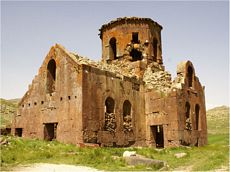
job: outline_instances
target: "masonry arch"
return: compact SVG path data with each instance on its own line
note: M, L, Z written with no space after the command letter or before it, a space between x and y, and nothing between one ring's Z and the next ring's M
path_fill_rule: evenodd
M117 55L116 57L117 51L117 44L116 46L117 42L115 37L112 37L109 42L109 59L112 60L117 59Z
M105 112L110 113L114 113L115 102L113 98L109 97L108 97L105 102Z
M53 93L55 90L56 73L56 63L54 59L51 59L48 64L47 67L47 71L46 86L46 92L49 93Z

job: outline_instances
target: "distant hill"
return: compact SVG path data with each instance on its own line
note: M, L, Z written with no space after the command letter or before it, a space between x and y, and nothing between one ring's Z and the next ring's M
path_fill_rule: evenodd
M7 100L0 98L0 128L2 128L7 127L11 125L13 115L16 111L18 102L21 100L19 99L15 99Z
M207 111L207 115L208 131L209 134L225 134L229 133L229 107L225 106L219 106L221 107L216 107Z

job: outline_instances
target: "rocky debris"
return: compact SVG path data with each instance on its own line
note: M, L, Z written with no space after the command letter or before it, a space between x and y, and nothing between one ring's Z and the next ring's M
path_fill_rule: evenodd
M166 162L160 160L156 160L148 158L145 157L137 154L136 156L130 156L124 157L125 160L128 165L136 166L137 165L152 166L153 166L158 169L159 169L165 166L166 164Z
M177 158L181 158L186 156L188 154L186 153L177 153L173 155Z
M163 149L155 148L157 149L153 149L157 152L161 152L165 149L161 148Z
M178 73L177 76L172 83L172 88L182 89L182 84L184 84L185 79L183 75L184 74Z
M132 124L132 120L131 115L128 115L124 117L124 121L123 125L124 129L125 132L129 132L132 131L132 127L133 129Z
M96 62L87 58L79 56L79 55L73 53L69 53L70 57L74 60L79 64L85 64L106 71L114 73L118 78L123 78L124 76L132 78L136 78L138 79L140 77L136 71L136 69L135 65L132 65L128 59L119 60L119 59L115 60L110 64L106 63L102 61L98 62ZM145 83L147 89L154 89L160 92L162 92L167 93L171 91L172 83L171 78L171 74L166 71L165 71L163 66L155 62L151 62L153 63L149 64L143 75L143 80Z
M125 157L136 156L136 151L126 151L123 153L123 157Z
M188 119L187 117L186 122L186 130L190 130L191 132L192 128L192 125L189 117Z
M3 135L10 135L11 134L11 130L10 126L8 127L4 127L0 126L3 128L0 128L0 133L1 137Z
M109 64L101 61L100 62L96 62L85 57L82 57L78 55L73 53L69 53L70 57L74 60L79 64L84 64L89 65L96 68L106 71L112 72L112 73L116 74L117 77L122 78L125 76L130 77L138 77L135 73L135 67L129 64L131 63L127 60L128 61L123 60L123 61L118 60L114 60L113 63Z
M105 116L105 124L104 129L107 131L111 132L115 132L116 126L115 114L113 113L107 113L106 111Z
M158 91L162 92L167 93L171 91L171 87L172 83L171 80L171 76L167 71L161 70L155 71L148 67L145 72L143 77L143 81L145 82L147 90L148 89L156 89Z
M0 137L0 143L1 147L3 145L8 145L9 143L9 142L6 138Z

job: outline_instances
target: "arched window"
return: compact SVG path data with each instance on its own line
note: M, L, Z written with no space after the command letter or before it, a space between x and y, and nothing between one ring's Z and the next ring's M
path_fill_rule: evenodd
M127 100L125 100L123 104L123 117L130 115L131 115L131 103Z
M116 49L116 39L114 37L110 39L109 44L109 54L110 58L108 59L112 60L117 59L116 54L117 49L116 51L117 47Z
M188 84L189 87L192 87L193 85L193 69L190 65L187 70Z
M46 85L46 89L47 93L51 93L55 91L55 87L56 73L56 64L55 60L51 59L48 64L47 67L47 76Z
M196 117L195 122L196 122L195 125L195 129L198 130L199 128L199 119L200 107L197 103L195 107L195 119Z
M108 97L105 102L106 112L107 113L114 113L114 111L115 101L110 97Z
M132 129L132 123L131 108L131 103L127 100L125 100L123 104L123 122L124 130L127 131L131 131Z
M187 130L192 130L192 128L190 118L190 106L189 102L186 102L185 109L185 125L187 126L185 126Z
M152 45L153 47L153 54L154 58L153 56L153 61L155 61L156 63L157 59L157 46L158 42L156 38L154 38L153 41Z
M105 119L104 130L107 131L111 132L115 132L116 126L115 114L114 113L115 101L110 97L108 97L105 102Z
M186 119L189 118L190 118L190 105L187 101L186 103Z

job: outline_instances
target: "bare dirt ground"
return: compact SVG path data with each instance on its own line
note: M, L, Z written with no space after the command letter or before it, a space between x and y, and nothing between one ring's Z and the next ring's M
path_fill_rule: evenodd
M192 168L194 166L190 165L192 166L182 166L177 168L172 171L174 172L188 172L193 171ZM226 166L222 166L222 167L218 169L212 170L212 172L228 172L229 170L230 169Z
M15 172L100 172L99 170L88 167L82 166L67 165L63 164L56 164L40 163L36 163L38 164L33 164L25 166L18 167L12 171Z
M96 169L84 166L80 166L61 164L54 164L42 163L39 163L35 164L26 165L18 167L11 171L13 172L103 172ZM188 172L192 171L192 166L181 166L171 171L176 172ZM229 168L224 166L223 167L219 169L213 170L213 172L225 172L229 171Z

